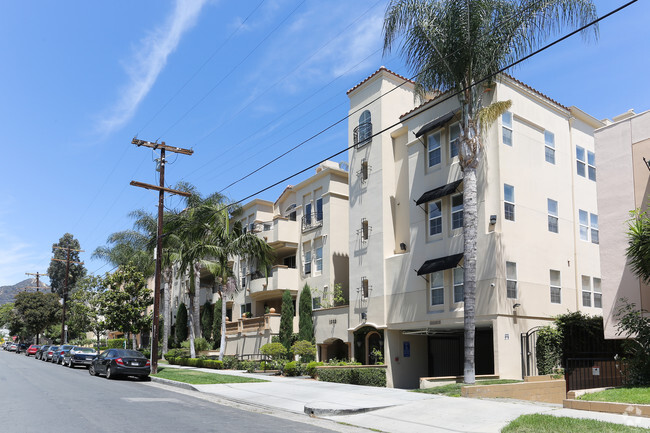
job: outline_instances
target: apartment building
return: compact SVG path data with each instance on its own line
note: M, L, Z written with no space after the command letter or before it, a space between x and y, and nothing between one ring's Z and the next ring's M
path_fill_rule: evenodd
M628 242L626 234L629 212L637 208L648 209L650 170L650 111L637 114L633 110L629 111L613 118L608 124L595 132L595 146L600 161L607 161L597 165L598 173L598 205L602 230L600 238L601 244L602 295L603 301L605 338L621 338L617 333L617 323L616 314L620 299L624 298L633 303L639 308L650 310L650 288L634 275L627 264L626 253Z
M348 92L350 101L349 150L349 238L350 276L349 336L356 360L372 364L380 352L388 366L389 387L418 387L420 378L463 375L463 216L462 175L458 162L458 99L439 95L419 105L412 82L382 67ZM478 170L479 217L476 310L476 374L521 379L523 364L531 361L522 356L521 336L551 322L553 316L578 309L590 314L602 314L601 281L599 254L599 219L596 192L596 171L593 133L602 123L575 107L567 107L511 77L503 75L484 92L484 104L499 100L512 100L512 107L485 133L483 158Z
M347 164L328 161L320 164L314 175L294 186L288 186L274 203L256 198L243 206L239 220L245 229L264 239L273 248L274 264L270 269L260 269L257 263L235 258L233 264L233 270L238 277L241 289L228 304L230 322L226 324L226 355L240 355L257 354L262 345L271 342L271 338L278 334L283 293L289 289L294 301L294 332L298 331L299 314L296 301L305 285L309 285L314 301L314 307L322 311L316 315L322 318L317 325L316 342L321 354L334 354L344 358L349 357L347 333L347 320L341 320L324 326L324 321L329 321L331 315L342 309L347 319L347 301L344 307L328 308L334 304L333 295L336 286L347 300L348 296L348 182Z

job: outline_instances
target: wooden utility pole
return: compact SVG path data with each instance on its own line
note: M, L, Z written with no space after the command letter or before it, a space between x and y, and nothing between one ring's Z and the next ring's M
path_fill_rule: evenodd
M63 294L62 324L61 327L61 344L67 343L67 331L65 323L66 317L66 307L67 303L68 287L69 269L70 263L83 265L83 262L70 261L70 251L85 252L85 250L81 250L75 249L68 247L61 247L53 244L53 249L59 249L66 250L66 260L52 258L53 261L66 262L66 267L65 282Z
M39 278L42 276L47 276L47 274L43 274L38 272L36 273L26 273L24 274L29 275L36 276L36 284L35 288L34 286L25 287L25 289L37 289L37 291L40 291L40 283Z
M154 143L133 138L132 143L139 147L143 146L161 151L158 170L160 174L159 186L133 181L131 181L130 185L148 189L159 191L158 209L157 240L155 272L154 291L154 302L153 321L151 343L151 374L157 374L158 354L159 315L161 280L162 258L163 221L164 199L164 193L176 194L188 197L192 194L181 191L171 189L164 187L165 159L165 154L167 150L171 152L187 155L193 155L192 150L169 146L164 143Z

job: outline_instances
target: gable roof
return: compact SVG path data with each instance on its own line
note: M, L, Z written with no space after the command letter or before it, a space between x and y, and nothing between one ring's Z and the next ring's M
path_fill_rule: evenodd
M410 79L396 73L388 69L384 66L381 66L380 68L365 79L346 92L348 95L355 90L360 87L381 72L384 71L398 78L414 85L416 83Z

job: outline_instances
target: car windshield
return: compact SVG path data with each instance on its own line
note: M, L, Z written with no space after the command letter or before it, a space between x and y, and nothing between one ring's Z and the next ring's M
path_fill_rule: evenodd
M116 354L118 356L134 358L142 358L146 359L146 357L141 353L135 350L118 350Z

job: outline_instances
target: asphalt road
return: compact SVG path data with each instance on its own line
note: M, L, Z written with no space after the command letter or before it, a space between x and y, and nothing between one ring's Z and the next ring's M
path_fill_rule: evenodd
M247 432L331 432L332 430L313 425L305 415L306 422L296 422L281 416L273 416L219 404L179 392L174 392L151 382L143 382L130 378L106 379L102 376L96 377L90 376L86 368L78 367L71 369L10 352L0 350L0 432L94 433L124 431L153 432ZM332 428L339 430L333 422Z

